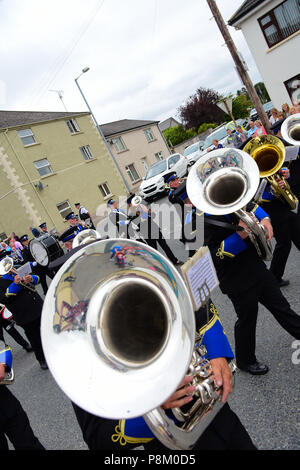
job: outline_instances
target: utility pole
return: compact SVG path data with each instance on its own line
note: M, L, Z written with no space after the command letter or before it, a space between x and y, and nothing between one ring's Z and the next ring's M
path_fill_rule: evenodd
M262 104L259 98L249 75L245 69L237 50L226 25L216 4L216 0L207 0L208 5L218 26L221 33L229 50L234 61L238 72L246 88L252 102L265 129L268 133L270 127L270 123Z

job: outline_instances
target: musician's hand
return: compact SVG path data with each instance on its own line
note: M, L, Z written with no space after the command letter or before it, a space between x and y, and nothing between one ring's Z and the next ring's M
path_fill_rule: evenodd
M282 175L284 179L288 179L290 176L290 170L288 168L284 167L285 168L281 168L281 171L280 169Z
M248 232L249 230L246 224L241 220L240 221L238 225L242 227L245 230L235 232L243 239L246 239L248 236Z
M20 284L21 280L20 276L18 275L17 274L14 278L14 283L19 284Z
M31 275L28 274L24 276L24 281L26 284L31 283L33 279Z
M0 367L0 383L5 377L5 364L2 364L1 362Z
M267 240L271 240L273 236L273 228L271 222L268 218L264 218L266 219L262 219L260 223L261 223L266 230L267 236Z
M229 395L233 391L232 378L232 373L229 367L227 360L223 357L212 359L210 361L212 368L215 381L218 387L222 387L222 403L225 403Z
M179 386L179 387L169 398L162 406L162 408L167 409L175 408L176 407L180 407L190 402L193 398L192 396L187 394L191 394L194 392L195 388L194 386L188 385L192 382L193 378L192 376L185 376L185 377Z

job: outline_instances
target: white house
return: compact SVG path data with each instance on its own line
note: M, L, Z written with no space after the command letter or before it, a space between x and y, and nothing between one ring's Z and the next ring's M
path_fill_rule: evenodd
M265 84L274 106L280 110L283 103L291 105L293 101L300 100L300 0L246 0L229 20L228 24L242 31Z

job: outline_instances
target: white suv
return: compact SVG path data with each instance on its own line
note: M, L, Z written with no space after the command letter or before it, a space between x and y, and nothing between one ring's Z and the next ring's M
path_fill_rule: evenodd
M165 185L164 176L172 172L176 173L177 177L184 177L188 172L188 162L187 158L182 155L177 153L171 155L165 159L158 162L150 166L140 186L139 191L139 195L146 201L155 196L164 194L166 190Z
M204 144L204 141L200 141L191 145L186 148L185 149L183 153L184 156L187 157L190 166L194 164L200 157L202 153L202 149Z

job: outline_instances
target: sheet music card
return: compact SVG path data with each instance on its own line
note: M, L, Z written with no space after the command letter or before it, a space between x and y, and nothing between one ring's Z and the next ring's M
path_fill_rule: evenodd
M195 312L197 310L202 306L206 304L208 298L216 287L218 287L219 283L216 272L209 249L205 246L200 248L181 268L183 274L190 292Z
M32 270L31 267L30 262L27 262L27 263L23 265L18 268L17 269L18 274L22 280L27 274L31 274Z

